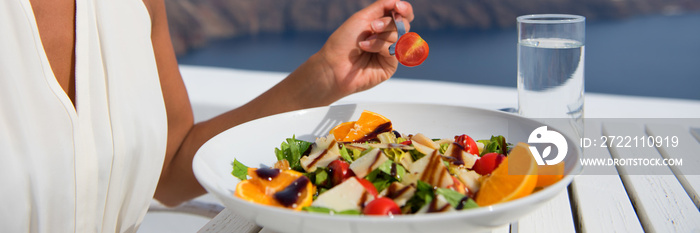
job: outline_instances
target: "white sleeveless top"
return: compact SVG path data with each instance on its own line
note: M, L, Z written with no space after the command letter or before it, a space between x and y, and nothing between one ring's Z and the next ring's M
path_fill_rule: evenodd
M165 153L167 132L166 114L150 37L151 25L149 14L142 0L76 0L76 109L55 78L42 45L32 8L29 0L1 0L0 6L0 232L135 232L145 213L153 195L162 166Z

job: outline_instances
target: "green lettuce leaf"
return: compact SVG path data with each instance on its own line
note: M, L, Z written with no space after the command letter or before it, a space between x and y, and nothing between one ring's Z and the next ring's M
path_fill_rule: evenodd
M402 209L404 213L415 213L423 206L427 203L430 203L435 196L435 194L431 185L422 181L418 180L416 186L416 191L413 197L407 201L406 205Z
M241 180L247 180L248 168L247 166L234 159L233 163L232 164L233 169L232 174L233 176L238 178Z
M343 145L342 144L339 151L340 151L341 158L342 158L346 161L350 163L354 161L353 157L345 146Z
M470 199L466 199L466 201L463 201L462 205L462 210L470 209L474 208L478 208L479 206L473 199L469 198Z
M388 175L393 177L396 178L396 181L402 181L402 179L405 175L406 173L406 169L401 165L389 160L380 165L377 169Z
M393 177L383 172L379 169L376 169L363 178L369 181L374 185L378 192L380 192L389 186L391 183L396 181L396 178Z
M282 142L279 148L275 148L275 154L278 160L279 161L284 159L288 161L291 168L292 169L297 171L304 172L299 160L309 148L313 143L301 140L297 140L294 135L292 138L287 138L285 142Z
M371 172L364 178L369 181L374 185L378 192L380 192L388 187L391 183L399 181L404 177L406 173L406 169L402 165L394 163L394 162L390 160L383 163L376 169ZM394 174L392 174L392 169L394 169ZM393 165L396 168L392 168Z
M469 209L479 207L471 198L465 198L466 196L456 191L451 189L441 188L437 188L435 192L437 196L438 195L442 195L451 206L457 209Z
M485 155L485 154L494 152L499 153L505 155L507 155L508 149L508 144L505 139L506 138L501 135L497 135L499 136L493 136L488 140L478 140L478 142L480 142L484 144L484 149L481 154L481 156Z

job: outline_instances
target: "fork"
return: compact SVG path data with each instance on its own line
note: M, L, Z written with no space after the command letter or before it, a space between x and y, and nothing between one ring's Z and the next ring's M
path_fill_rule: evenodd
M312 137L309 139L314 139L318 137L323 137L329 134L330 130L339 124L345 122L350 121L351 117L357 108L357 104L349 104L345 105L335 105L329 106L325 116L323 118L316 126L311 133L311 135L302 135L306 137Z
M392 11L392 18L396 26L398 35L397 38L396 42L392 44L389 48L389 52L391 56L395 54L395 48L396 44L398 41L398 39L406 33L406 29L402 19L401 15L397 14L396 12Z

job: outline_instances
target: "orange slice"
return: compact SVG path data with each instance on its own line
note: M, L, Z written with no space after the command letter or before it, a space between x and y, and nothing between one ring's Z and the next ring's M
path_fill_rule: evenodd
M538 167L531 153L527 144L523 143L518 143L509 154L495 170L483 182L475 199L476 203L480 206L486 206L517 199L531 194L534 190L538 180L537 171Z
M256 168L248 168L248 174L251 178L238 183L234 195L247 201L253 202L266 205L285 207L274 198L275 193L282 191L303 175L302 173L292 170L280 170L279 174L269 178L259 176ZM309 181L300 191L296 202L288 208L299 210L306 206L310 206L313 200L313 196L316 191L316 187Z
M249 180L246 180L239 182L236 188L234 195L244 200L260 204L267 205L278 205L274 199L270 195L266 195L263 187L255 184Z
M344 142L348 142L357 141L378 135L378 134L392 130L391 121L385 117L379 114L370 111L364 110L359 119L355 122L353 126L348 132L344 138L340 141Z
M555 183L562 179L564 173L565 165L564 161L554 165L544 165L538 166L538 177L536 187L541 188L546 187Z
M338 141L342 141L347 135L354 126L355 125L355 121L351 121L349 122L345 122L338 125L333 128L330 132L330 134L334 135L335 140Z
M283 189L294 181L302 175L302 173L292 170L280 170L279 174L275 177L271 179L262 178L258 176L256 168L249 168L248 174L251 178L249 180L256 185L263 187L266 194L271 195Z
M302 209L304 207L309 206L312 204L313 200L313 196L316 192L316 186L314 185L309 181L309 182L305 187L302 192L299 193L299 197L297 201L294 205L289 208L291 208L298 211Z

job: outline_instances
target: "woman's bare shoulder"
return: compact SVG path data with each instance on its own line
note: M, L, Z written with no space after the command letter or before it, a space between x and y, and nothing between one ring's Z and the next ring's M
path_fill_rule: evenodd
M152 22L157 18L158 14L164 14L165 12L165 4L163 0L142 0L149 13Z

